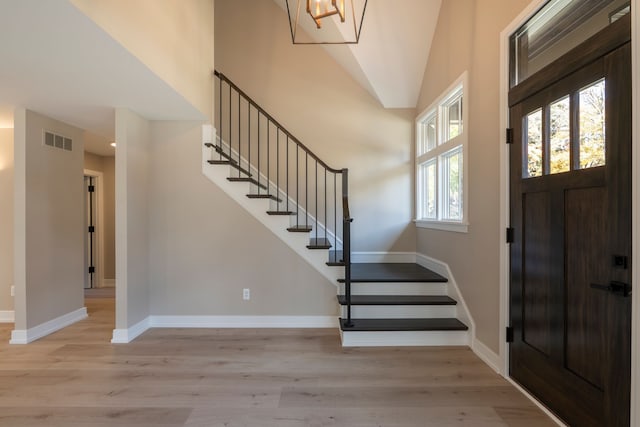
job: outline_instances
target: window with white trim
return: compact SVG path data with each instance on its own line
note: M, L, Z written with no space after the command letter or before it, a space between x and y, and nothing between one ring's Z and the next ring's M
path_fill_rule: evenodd
M465 130L467 106L465 94L466 72L435 102L416 119L416 224L421 227L463 232L467 232L467 177L466 156L467 137Z

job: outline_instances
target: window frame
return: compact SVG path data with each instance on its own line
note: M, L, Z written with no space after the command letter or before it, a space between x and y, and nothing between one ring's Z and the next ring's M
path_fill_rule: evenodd
M414 180L415 184L414 203L414 220L416 227L464 233L468 232L468 188L468 120L468 76L466 71L455 80L440 96L417 116L416 120L414 154ZM462 201L461 220L445 218L445 208L443 204L446 199L443 174L446 168L443 163L446 157L459 148L462 154ZM421 166L435 160L436 168L436 218L426 218L422 212L427 193L421 171ZM442 140L448 133L445 121L448 115L448 110L452 103L461 96L462 121L461 132L456 136L446 141ZM436 116L436 143L434 148L428 150L427 132L425 126Z

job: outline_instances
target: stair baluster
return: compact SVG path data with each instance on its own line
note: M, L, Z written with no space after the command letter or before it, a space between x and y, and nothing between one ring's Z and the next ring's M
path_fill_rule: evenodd
M332 169L296 138L222 73L215 70L214 74L217 79L218 116L216 126L219 131L217 141L211 145L220 160L210 161L215 164L224 164L235 170L228 180L250 182L252 190L248 196L252 198L269 198L271 203L276 203L275 208L270 208L268 214L295 216L290 222L290 231L311 231L309 249L331 249L328 261L331 265L343 265L345 270L345 296L347 304L347 324L351 324L351 270L350 217L348 199L348 169ZM295 144L295 171L291 161L289 144ZM295 174L295 199L291 193L291 174ZM333 194L330 195L330 174L333 174ZM341 178L341 195L337 183L339 174ZM281 135L287 146L281 149ZM243 102L247 105L246 111L243 115ZM342 222L337 221L340 214L343 218ZM329 218L333 210L333 223ZM304 155L304 165L299 164ZM300 219L304 214L304 225ZM281 164L287 166L282 171ZM323 197L319 192L325 192ZM310 159L314 164L309 165ZM323 200L324 206L319 205Z

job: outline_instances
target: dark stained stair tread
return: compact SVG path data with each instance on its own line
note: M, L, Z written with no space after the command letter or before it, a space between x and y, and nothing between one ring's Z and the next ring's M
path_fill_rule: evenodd
M270 199L279 202L282 200L273 195L269 194L247 194L247 197L251 199Z
M351 282L443 282L447 282L446 278L426 268L414 263L352 263L351 268ZM339 283L344 283L344 279L339 279Z
M295 215L295 212L289 211L267 211L267 214L273 216L288 216Z
M344 266L343 253L343 251L339 250L333 250L329 251L329 259L327 263L325 263L329 266Z
M444 295L351 295L351 305L457 305L456 301L449 297ZM346 297L343 295L338 295L337 297L340 304L345 306L346 302Z
M329 239L325 238L310 238L310 244L306 246L309 249L330 249L332 246Z
M312 227L311 226L301 225L296 225L298 226L293 226L286 229L290 232L308 232L312 231Z
M209 164L216 165L235 165L237 162L234 160L209 160L207 161Z
M248 182L261 188L266 190L268 189L266 185L258 182L256 179L248 177L230 177L226 179L231 182Z
M419 318L397 319L351 319L352 327L345 327L346 319L340 318L340 326L343 331L465 331L469 329L465 324L454 318Z
M211 143L205 143L205 146L212 148L217 152L220 156L232 161L232 162L237 163L237 161L233 159L232 154L227 151L225 151L219 146L215 145Z

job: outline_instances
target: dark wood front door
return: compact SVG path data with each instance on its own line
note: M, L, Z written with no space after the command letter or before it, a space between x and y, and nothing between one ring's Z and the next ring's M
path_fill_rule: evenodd
M631 301L626 287L631 281L631 77L630 43L609 36L600 38L611 47L594 46L594 38L572 52L524 87L510 93L510 120L515 140L510 149L511 225L515 231L511 247L510 320L514 333L510 349L510 376L571 426L628 426L630 413ZM568 64L580 64L569 71Z

